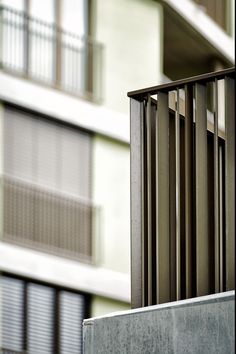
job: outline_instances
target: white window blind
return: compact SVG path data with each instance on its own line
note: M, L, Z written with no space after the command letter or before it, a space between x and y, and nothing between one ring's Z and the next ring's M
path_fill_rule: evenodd
M86 198L90 198L91 158L91 136L87 133L47 120L34 117L33 115L22 112L15 109L7 108L5 111L5 145L4 172L9 175L15 177L44 186Z
M53 315L54 293L54 289L44 286L36 284L30 283L28 286L28 324L27 322L28 330L28 345L29 353L36 354L49 354L53 353L54 321Z
M31 281L17 279L4 275L0 277L1 303L1 324L0 331L1 343L0 347L5 349L6 353L14 352L33 354L49 354L57 352L57 354L77 354L82 353L82 322L84 318L87 303L85 295L80 294L61 289L35 283Z
M81 353L82 347L82 323L84 316L84 309L85 305L84 301L84 297L80 295L62 291L60 295L60 344L61 354L77 354Z
M23 349L23 318L24 314L23 307L23 289L24 285L23 281L16 279L0 276L1 303L1 309L2 315L1 322L1 339L2 341L1 346L6 349L20 351Z

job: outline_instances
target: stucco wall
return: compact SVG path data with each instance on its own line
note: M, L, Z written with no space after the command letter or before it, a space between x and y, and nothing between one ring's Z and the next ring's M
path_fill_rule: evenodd
M90 315L93 317L102 316L108 313L110 313L116 311L123 311L128 310L130 309L130 305L126 303L113 300L97 296L93 296L92 298L90 311L91 309Z
M93 17L93 26L92 31L96 39L104 45L103 75L104 81L104 104L113 109L126 113L128 113L129 105L126 95L127 91L157 84L161 76L162 68L162 8L157 2L148 0L94 0L92 9Z
M0 100L0 240L2 239L3 223L3 186L2 182L3 166L3 147L4 149L3 142L3 116L4 112L3 109L3 105Z
M129 170L130 168L129 153L129 146L98 135L94 138L93 145L93 199L96 205L101 206L100 219L100 231L95 243L96 258L100 266L121 272L128 273L130 269L130 184Z

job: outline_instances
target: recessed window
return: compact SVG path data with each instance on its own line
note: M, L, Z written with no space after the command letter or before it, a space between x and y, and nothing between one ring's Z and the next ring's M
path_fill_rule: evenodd
M3 240L44 251L91 262L92 252L92 223L95 210L91 201L91 152L92 138L89 133L25 112L6 107L4 123L4 231Z
M88 310L88 298L84 295L53 287L11 277L3 275L0 279L0 285L2 297L2 343L3 353L15 352L18 353L50 354L56 353L61 354L77 354L82 353L82 322Z

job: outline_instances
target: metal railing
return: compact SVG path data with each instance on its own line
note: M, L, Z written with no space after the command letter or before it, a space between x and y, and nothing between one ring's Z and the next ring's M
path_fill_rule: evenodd
M4 201L3 222L4 227L2 240L8 242L61 256L88 262L92 262L92 239L95 228L97 213L97 209L90 203L68 195L44 188L10 177L3 176L3 197Z
M5 348L0 348L0 353L3 354L27 354L27 352L25 351L17 351Z
M234 289L235 211L235 137L234 68L128 93L131 100L131 275L131 299L133 308L225 291Z
M0 60L1 68L8 71L31 79L66 91L66 92L99 102L102 98L102 46L90 38L85 36L81 37L71 33L67 32L55 25L47 23L32 17L23 12L2 6L0 6L0 41L1 45L0 52Z

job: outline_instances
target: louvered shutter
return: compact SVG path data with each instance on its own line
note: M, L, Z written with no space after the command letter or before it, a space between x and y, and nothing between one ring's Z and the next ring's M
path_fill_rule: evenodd
M6 349L17 351L21 351L23 348L23 331L24 325L23 302L24 284L22 280L14 279L9 277L1 276L0 278L1 292L2 302L1 306L2 318L2 328L1 332L2 338L2 342L1 346Z
M92 212L91 203L87 201L91 196L91 134L67 126L14 109L8 106L5 111L4 154L4 172L6 176L4 186L4 238L9 241L47 251L68 256L84 256L89 260L91 256ZM87 199L82 202L81 197Z
M63 290L60 294L60 317L59 321L60 331L60 344L61 354L78 354L82 352L82 322L84 317L85 301L84 296L67 292Z
M44 186L62 191L67 193L71 193L79 197L89 198L91 187L91 135L85 132L56 123L49 120L37 118L30 114L9 107L5 109L4 132L5 145L4 154L4 172L8 175L26 180Z
M53 353L54 327L54 289L46 286L30 283L28 285L28 321L27 325L28 331L28 350L30 354L49 354Z
M14 109L7 109L5 110L4 131L4 173L11 176L23 179L27 181L31 181L34 180L33 174L34 170L33 160L35 139L34 122L31 117L25 113L18 111Z
M79 132L73 129L68 128L64 127L61 132L61 154L60 158L61 164L61 188L63 191L71 193L82 197L89 198L90 196L90 177L91 173L90 168L91 156L91 136L83 132Z

